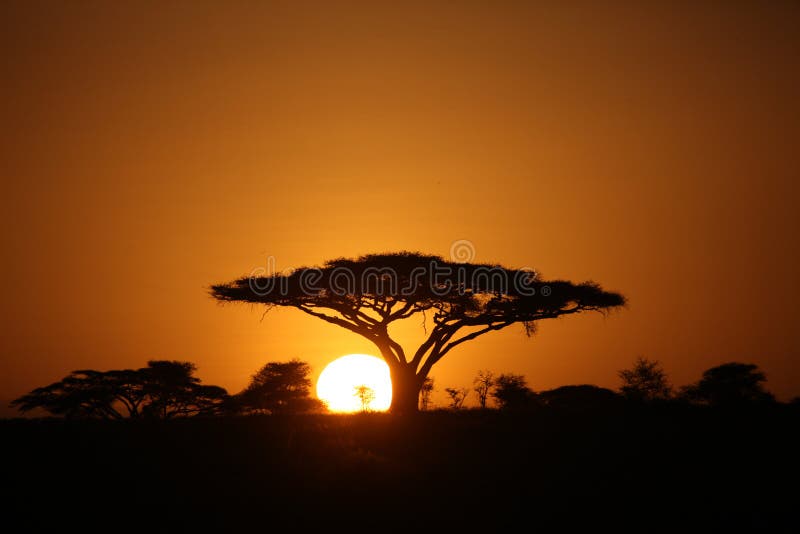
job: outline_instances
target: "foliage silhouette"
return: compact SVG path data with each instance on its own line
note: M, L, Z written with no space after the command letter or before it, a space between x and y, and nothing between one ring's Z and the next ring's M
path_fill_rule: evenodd
M495 384L495 379L494 374L490 371L485 371L481 370L473 381L473 389L476 393L478 397L479 407L484 410L487 406L487 400Z
M217 386L200 384L200 380L193 375L197 368L193 363L176 361L149 361L147 367L140 370L144 378L144 392L150 400L142 409L145 414L165 419L177 416L187 416L203 414L209 415L214 414L221 410L228 396L226 391L222 388Z
M370 411L370 407L375 398L375 393L373 389L368 386L364 385L359 385L354 388L355 390L354 394L359 400L361 407L362 412L366 412Z
M492 395L496 402L499 409L515 411L530 409L538 405L536 395L527 385L527 381L523 375L513 374L500 374L496 380Z
M144 416L167 419L167 418L217 414L226 408L229 397L224 389L217 386L200 384L200 380L193 376L196 366L189 362L151 360L146 367L135 370L114 370L110 371L80 370L74 371L62 380L34 390L10 403L24 413L37 408L43 409L54 415L59 415L71 418L94 418L111 419L138 418Z
M575 283L559 280L541 281L528 270L506 268L498 265L461 263L447 261L437 256L408 252L399 252L331 260L319 268L301 267L288 274L241 278L231 282L212 286L211 295L220 301L258 303L269 307L288 306L362 336L375 344L390 368L393 387L392 412L412 412L417 410L420 390L433 365L457 346L484 334L521 322L529 334L533 332L536 321L587 311L603 312L624 305L623 295L605 291L594 282ZM430 313L433 325L422 344L410 354L388 334L390 324L419 313Z
M766 380L765 374L759 370L757 365L731 362L706 370L698 383L682 388L682 394L688 401L715 406L737 406L758 403L767 403L775 401L773 395L765 389L763 384Z
M449 409L458 410L462 408L464 402L469 392L469 390L465 388L446 388L445 391L450 399Z
M671 397L672 390L665 372L658 361L651 361L639 356L631 369L625 369L617 372L623 384L620 389L623 395L630 400L639 401L646 401L665 400Z
M323 404L317 399L312 397L310 390L312 383L309 377L311 370L309 363L296 359L286 362L268 362L251 377L251 383L240 393L235 397L241 410L246 413L265 413L269 414L284 413L298 413L319 411L323 410Z

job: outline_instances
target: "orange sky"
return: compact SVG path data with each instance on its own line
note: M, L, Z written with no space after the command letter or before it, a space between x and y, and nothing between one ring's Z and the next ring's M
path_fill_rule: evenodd
M292 310L273 310L260 323L261 311L247 306L220 306L207 296L207 285L246 274L273 255L280 269L363 253L407 249L446 255L453 240L471 239L479 260L538 268L547 277L598 281L629 296L629 308L607 318L595 315L543 322L536 338L526 339L521 327L482 337L447 356L432 372L441 388L467 385L480 367L525 374L535 390L576 382L617 387L616 372L640 355L661 360L676 385L696 380L705 368L730 360L758 363L768 373L769 387L784 399L800 394L797 325L798 198L800 119L800 8L795 2L664 4L620 3L602 10L587 4L488 2L416 3L282 2L61 3L4 1L0 9L2 60L3 306L0 370L0 398L6 400L61 377L74 368L134 368L153 358L196 361L201 379L237 391L265 361L301 357L319 372L325 363L344 353L376 351L363 339Z

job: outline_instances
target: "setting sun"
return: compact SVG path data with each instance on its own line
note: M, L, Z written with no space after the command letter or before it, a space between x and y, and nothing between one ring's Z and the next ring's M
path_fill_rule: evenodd
M327 404L329 410L336 412L356 412L366 408L371 411L385 411L389 409L392 397L392 387L389 368L385 362L378 357L362 354L350 354L336 359L325 367L320 376L317 383L317 397ZM361 386L367 387L371 397L367 399L359 397L358 390Z

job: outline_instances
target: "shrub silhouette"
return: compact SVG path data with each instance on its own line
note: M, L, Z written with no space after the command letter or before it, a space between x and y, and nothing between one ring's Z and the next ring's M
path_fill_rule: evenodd
M625 369L617 372L623 384L620 389L623 395L630 400L639 401L651 401L668 399L671 395L672 389L659 362L648 360L639 356L631 369Z
M537 405L536 395L527 385L527 381L523 375L511 374L502 374L497 377L492 395L496 402L499 409L515 411L530 409Z

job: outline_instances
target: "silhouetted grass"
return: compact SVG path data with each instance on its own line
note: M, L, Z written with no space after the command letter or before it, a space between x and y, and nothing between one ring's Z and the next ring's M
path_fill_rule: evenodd
M121 421L7 420L0 422L5 454L3 498L7 510L20 516L29 529L54 525L180 531L196 528L257 529L268 533L272 527L338 524L356 531L366 527L423 529L433 523L459 527L485 525L498 529L513 525L662 530L681 528L719 529L748 527L773 529L797 523L790 490L798 479L798 408L781 405L748 410L724 411L668 404L659 406L624 406L611 411L541 409L532 413L509 414L491 411L433 412L407 418L378 414L278 417L262 416L162 421Z

